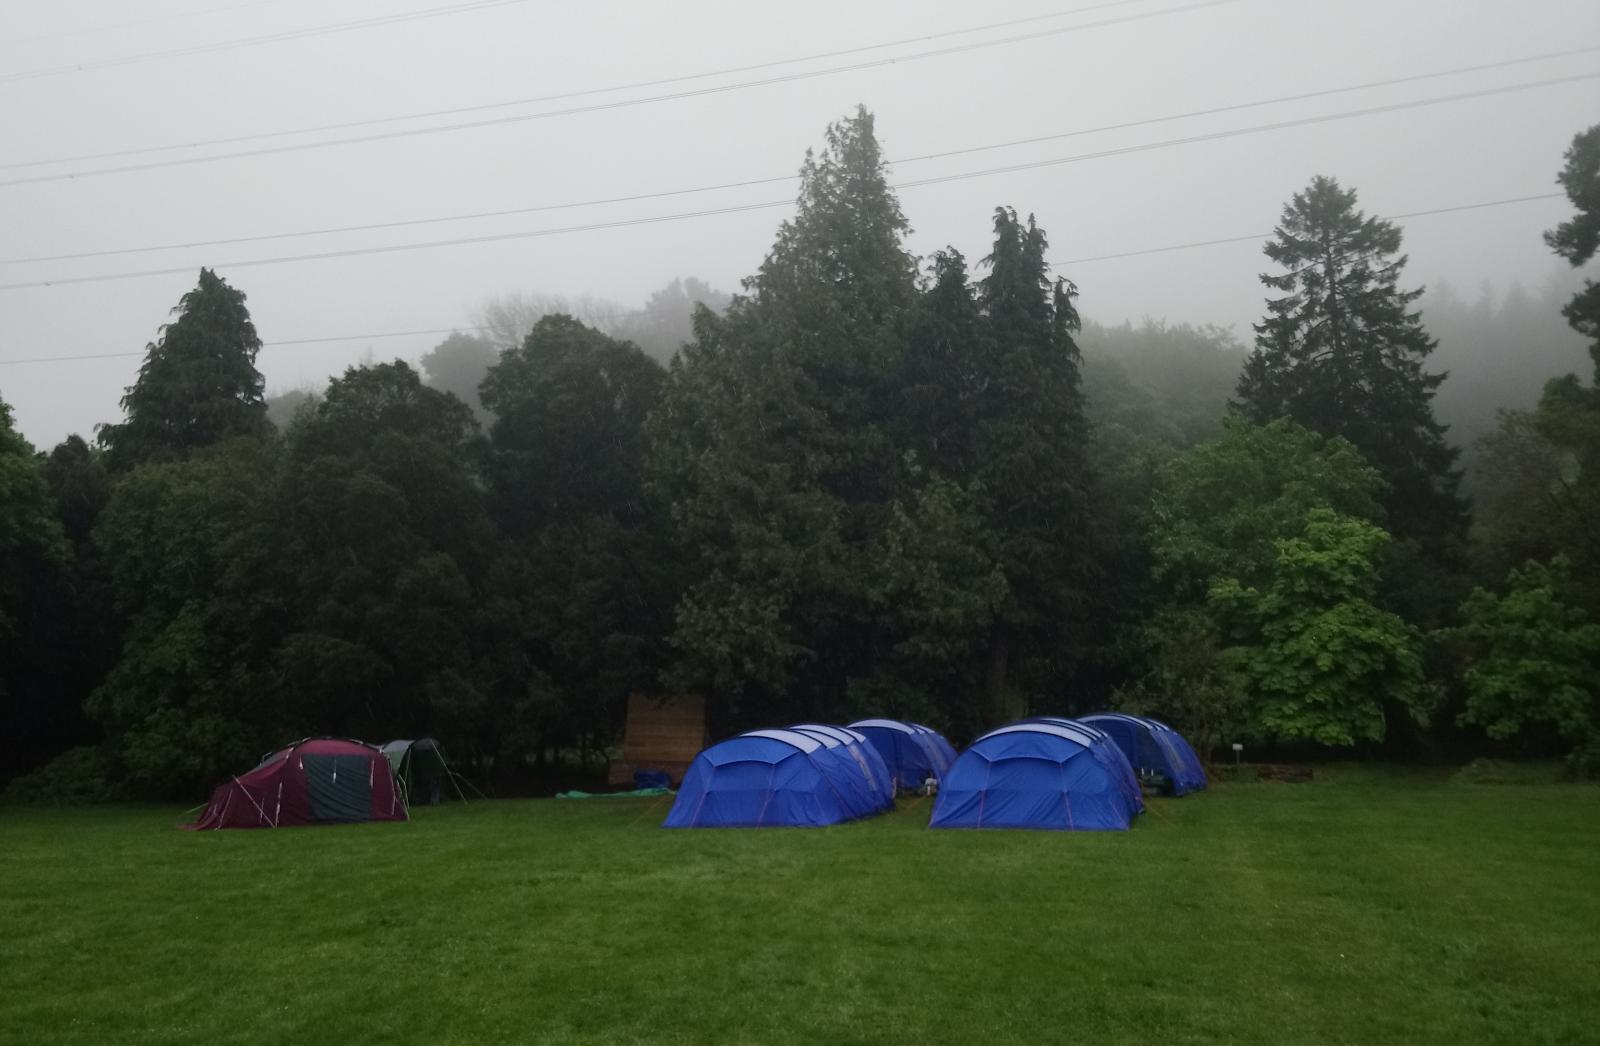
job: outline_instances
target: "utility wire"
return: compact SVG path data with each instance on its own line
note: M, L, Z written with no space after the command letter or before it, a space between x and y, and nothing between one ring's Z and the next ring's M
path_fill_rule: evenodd
M481 331L489 328L470 324L448 327L269 341L264 342L264 347L278 347L413 336L435 336L461 331ZM1107 260L1193 249L1202 247L1268 239L1273 233L1258 233L1246 235L1176 244L1136 251L1099 255L1048 263L1055 269ZM1393 220L1470 211L1564 197L1563 193L1556 192L1517 197L1393 214L1383 220ZM143 356L144 350L61 356L0 359L0 365L14 365L98 360Z
M349 21L186 47L72 64L39 68L0 74L0 84L64 75L78 72L138 64L171 58L189 56L307 38L527 3L530 0L471 0L467 3L422 9Z
M490 118L212 154L22 177L0 182L0 187L66 180L349 145L503 125L647 105L811 79L1046 38L1235 3L1240 0L1204 0L1186 5L1074 25L807 71L634 98ZM419 118L430 114L416 114L289 131L275 132L97 155L118 155L203 147ZM545 101L624 89L618 87L546 97ZM8 164L9 169L72 161L67 159ZM530 104L538 98L471 108L480 109ZM698 79L723 73L707 73L677 79ZM808 60L792 59L769 66Z
M175 21L193 17L201 17L281 3L285 0L248 0L245 2L219 7L154 16L116 23L76 28L26 37L0 41L0 47L16 46L97 33L138 27L145 25Z
M900 190L1044 168L1097 159L1313 125L1600 78L1597 72L1478 90L1202 134L1092 152L938 176L897 183L891 187ZM789 206L794 201L783 199L660 215L558 227L372 247L353 248L219 263L214 268L240 268L526 239L670 222ZM0 292L62 285L92 283L189 272L193 265L4 284L0 284Z
M1253 234L1190 242L1124 252L1081 257L1049 262L1052 267L1058 269L1091 263L1245 242L1259 242L1270 238L1275 233L1264 232ZM1559 192L1545 193L1393 214L1384 219L1390 221L1505 206L1529 202L1563 198L1566 194Z
M464 331L484 331L490 328L471 325L459 325L451 327L409 330L282 340L263 341L263 348L269 348L414 336L435 336ZM146 350L138 350L74 355L70 356L0 359L0 365L85 361L132 357L145 355Z
M17 258L0 259L0 265L32 264L247 243L398 228L528 214L634 202L795 181L796 175L781 175L605 198L535 205L489 211L205 240ZM887 160L891 166L983 152L1226 113L1535 62L1600 51L1600 45L1536 55L1258 100L1008 141Z

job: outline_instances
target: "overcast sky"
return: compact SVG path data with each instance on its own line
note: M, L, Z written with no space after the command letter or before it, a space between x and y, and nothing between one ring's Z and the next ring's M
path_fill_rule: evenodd
M367 354L415 360L441 338L423 335L273 347L271 342L453 327L486 296L516 290L599 294L633 304L680 274L730 290L758 265L787 206L531 238L250 266L238 262L650 218L793 198L792 182L538 213L51 262L24 259L520 209L790 175L829 123L862 102L874 111L887 157L906 158L1599 45L1600 5L1590 0L1289 0L959 3L952 0L761 3L478 0L8 0L0 5L0 143L0 266L0 285L174 268L182 273L0 290L0 394L39 447L119 417L118 398L137 373L139 355L37 364L5 361L141 351L206 264L243 290L266 347L258 360L271 392L323 380ZM1321 172L1357 188L1365 210L1388 215L1548 193L1573 133L1600 119L1600 80L1591 79L1390 112L903 189L917 253L953 244L975 259L986 253L991 210L1000 203L1038 214L1057 262L1258 233L1272 228L1284 200ZM1099 152L1508 85L1600 72L1600 49L1567 57L893 166L899 182ZM1237 243L1059 267L1080 285L1084 314L1107 323L1147 317L1230 325L1244 337L1261 310L1259 243ZM1409 283L1539 285L1559 269L1539 233L1570 213L1563 200L1544 200L1405 220ZM731 90L488 126L110 174L89 171L643 99L742 83ZM895 42L900 46L655 86L595 91ZM959 46L964 51L773 83L751 82ZM308 36L302 30L452 6L448 14ZM382 124L380 118L593 91L576 97ZM98 159L39 162L237 137L247 141ZM919 38L1092 6L1100 9L926 41ZM350 122L362 127L266 138L260 135ZM210 45L283 34L294 38L219 49Z

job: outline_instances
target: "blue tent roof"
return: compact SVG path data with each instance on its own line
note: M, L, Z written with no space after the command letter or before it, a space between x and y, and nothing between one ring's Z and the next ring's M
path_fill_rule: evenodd
M1144 806L1131 768L1114 743L1102 731L1067 720L1033 720L1010 724L981 737L961 754L942 782L929 827L938 828L1011 828L1069 830L1125 830Z
M1198 756L1183 736L1165 724L1151 718L1119 713L1098 713L1081 718L1082 722L1092 724L1109 733L1137 772L1162 776L1174 797L1207 788L1207 776Z
M952 761L946 755L946 750L953 751L943 737L928 728L890 719L864 719L851 724L848 728L864 735L879 752L898 789L918 789L928 777L940 780Z
M844 727L820 724L799 724L787 728L826 741L830 739L842 745L845 753L864 777L869 794L875 810L893 810L895 797L891 775L877 751L864 735Z
M847 746L838 740L796 730L758 730L722 741L705 749L692 761L663 827L824 826L875 814L883 807Z

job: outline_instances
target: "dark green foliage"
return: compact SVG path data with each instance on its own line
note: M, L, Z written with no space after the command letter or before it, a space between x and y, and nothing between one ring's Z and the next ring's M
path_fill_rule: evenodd
M1401 290L1398 282L1404 266L1399 228L1356 210L1356 193L1320 176L1288 204L1265 254L1284 271L1261 276L1263 283L1283 296L1267 300L1268 316L1256 328L1256 343L1238 387L1239 406L1246 416L1261 422L1285 416L1315 431L1348 439L1386 480L1385 519L1397 539L1424 541L1436 559L1454 555L1450 544L1464 533L1464 507L1456 493L1455 453L1433 415L1431 401L1444 376L1423 369L1435 344L1411 307L1422 290Z
M665 539L666 520L644 490L644 420L659 398L665 374L633 344L612 339L565 315L541 318L520 347L508 350L483 381L482 400L493 413L490 506L507 539L490 584L494 600L515 633L501 638L496 660L515 659L495 675L502 709L515 709L514 718L538 751L553 745L597 747L611 740L628 692L656 689L677 581Z
M617 341L564 314L541 318L520 348L508 350L482 381L483 404L496 418L491 429L495 453L492 487L497 517L507 534L526 535L554 521L604 513L631 523L643 518L644 420L657 400L665 375L661 368L630 343Z
M693 581L679 605L672 641L680 656L672 681L709 690L724 709L742 705L754 716L841 709L850 679L872 673L879 642L867 626L874 544L904 483L905 464L890 435L908 310L916 296L914 262L900 242L907 224L884 178L870 116L864 112L829 129L827 150L805 160L796 218L782 225L771 253L723 318L699 312L696 342L679 355L652 427L652 481L659 497L671 505L684 568Z
M43 461L43 473L55 502L55 511L67 536L76 548L82 549L86 544L94 524L110 497L110 480L104 465L103 454L89 446L81 437L74 434L55 447Z
M1508 738L1541 727L1552 728L1570 742L1579 743L1600 735L1600 625L1592 622L1587 612L1569 603L1569 562L1558 556L1547 565L1531 562L1510 573L1503 596L1476 588L1462 607L1461 623L1452 636L1464 649L1468 665L1463 675L1468 699L1461 721L1482 726L1491 737Z
M1546 243L1559 255L1576 267L1589 262L1600 247L1600 125L1595 125L1575 136L1565 156L1566 163L1557 180L1578 212L1575 216L1545 234ZM1563 311L1573 329L1595 342L1590 350L1595 366L1595 381L1600 384L1600 285L1586 279L1583 289L1574 295Z
M56 751L75 740L79 721L71 692L61 685L65 672L57 657L64 646L56 630L69 623L72 547L55 514L54 499L34 449L13 427L10 407L0 399L0 779L43 762Z
M159 342L149 345L138 379L121 401L128 419L120 424L102 426L100 438L107 448L108 468L122 473L145 461L162 460L239 435L259 435L267 429L262 377L254 365L261 343L245 305L245 296L208 269L202 269L196 289L184 295L174 312L178 319L162 328Z
M283 561L294 573L286 598L288 629L272 658L272 675L285 699L323 710L317 718L327 732L376 737L435 735L481 751L496 750L480 689L474 681L474 579L482 577L492 555L492 531L473 466L479 438L470 410L454 396L426 387L412 368L401 362L351 370L330 384L323 400L290 431L281 493Z
M271 624L280 606L274 596L275 554L270 506L280 461L276 443L236 438L183 459L143 466L120 480L96 527L93 542L108 566L113 607L127 622L120 659L89 699L89 712L110 738L135 790L144 795L189 795L252 761L298 726L306 706L277 709L262 695L254 670L279 627Z
M125 797L117 782L117 768L100 748L88 746L66 749L43 766L12 781L2 794L5 801L34 806L76 806L117 801Z

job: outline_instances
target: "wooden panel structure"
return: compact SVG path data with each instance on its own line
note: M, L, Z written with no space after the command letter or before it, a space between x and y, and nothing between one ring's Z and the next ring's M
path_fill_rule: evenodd
M649 695L635 693L629 696L622 758L610 765L608 779L611 785L632 785L634 772L642 770L665 771L676 786L695 757L707 744L704 697L695 695Z

